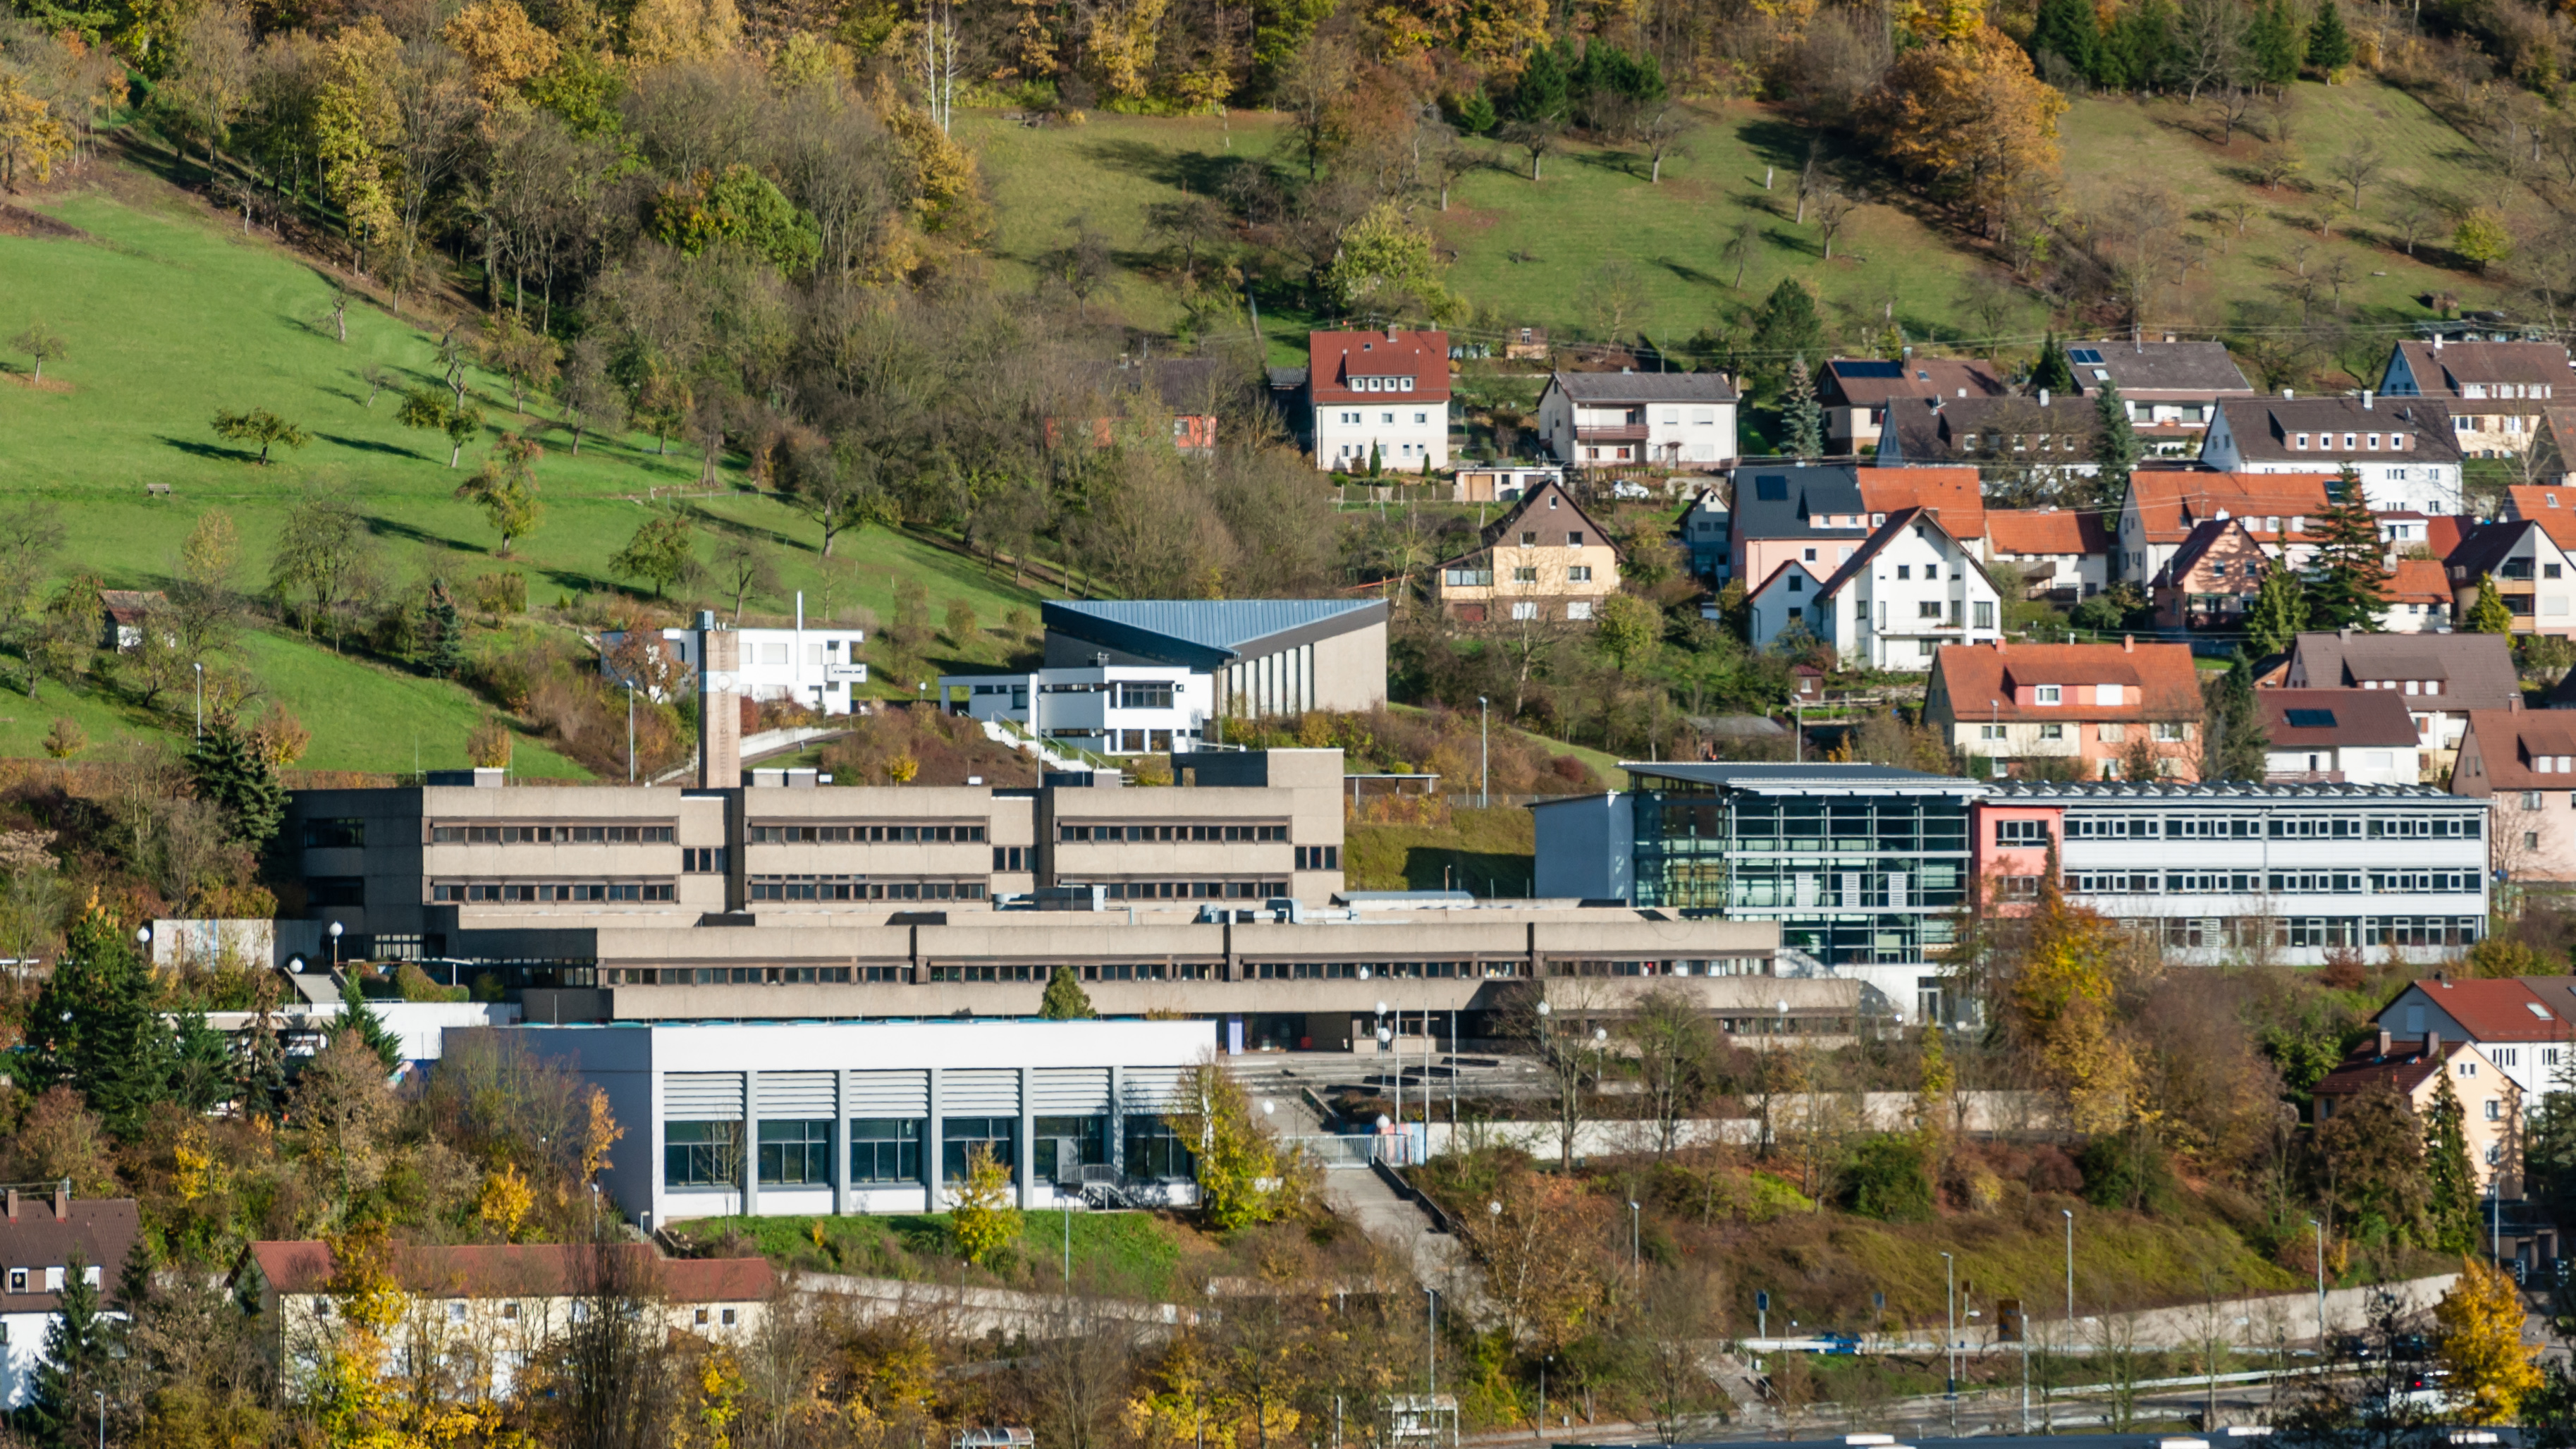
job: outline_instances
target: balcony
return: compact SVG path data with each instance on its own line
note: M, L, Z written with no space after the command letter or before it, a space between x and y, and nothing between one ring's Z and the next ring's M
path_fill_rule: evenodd
M1575 431L1577 444L1604 443L1640 443L1647 440L1649 429L1642 423L1602 426L1578 426Z

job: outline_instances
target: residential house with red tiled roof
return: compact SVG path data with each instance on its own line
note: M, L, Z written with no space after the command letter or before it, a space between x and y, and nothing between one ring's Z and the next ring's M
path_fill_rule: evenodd
M666 1328L736 1343L754 1333L776 1287L775 1273L763 1258L664 1259L647 1243L621 1242L602 1246L579 1244L404 1245L391 1248L381 1270L402 1293L406 1320L395 1331L420 1364L426 1354L442 1390L470 1396L509 1396L520 1371L596 1301L632 1303L659 1314ZM232 1274L232 1287L254 1309L265 1347L274 1363L306 1362L335 1329L342 1266L328 1243L310 1240L271 1240L247 1244Z
M2348 689L2269 689L2256 692L2267 735L2266 781L2274 783L2338 783L2415 785L2422 782L2422 750L2413 722L2398 696L2379 691Z
M1883 526L1891 515L1909 508L1920 508L1937 520L1952 537L1973 551L1981 550L1985 528L1985 508L1979 471L1972 467L1925 467L1899 469L1857 468L1856 479L1871 528Z
M2113 577L2146 586L2200 523L2213 519L2238 519L2271 555L2301 569L2316 552L2310 524L2327 510L2332 473L2284 474L2245 474L2201 471L2157 470L2134 472L2122 502L2115 531Z
M1374 460L1383 470L1416 473L1448 467L1448 409L1451 393L1447 333L1440 331L1405 332L1391 328L1382 332L1321 331L1310 334L1308 397L1312 407L1314 454L1319 470L1352 472L1366 469Z
M2047 597L2055 602L2069 604L2097 595L2111 581L2112 543L2102 515L2092 510L1987 510L1984 559L1999 578L2021 574L2028 597Z
M2562 550L2576 548L2576 487L2545 484L2509 485L2499 518L2504 521L2531 520L2540 523Z
M2576 1023L2576 976L2557 975L2498 978L2461 977L2446 973L2413 980L2373 1016L2378 1029L2401 1039L2421 1039L2428 1034L2471 1045L2519 1086L2532 1105L2561 1088L2557 1079Z
M2118 644L2005 644L1940 649L1926 693L1922 716L1960 756L1986 757L1985 773L2001 777L2013 762L2032 759L2073 760L2082 779L2118 779L2135 744L2142 739L2156 758L2159 779L2197 779L2197 726L2205 711L2189 645L2129 641Z
M2448 633L2454 626L2454 595L2441 560L2409 558L2395 561L2386 591L2388 602L2377 617L2380 629L2391 632L2420 633Z
M2408 1039L2383 1031L2374 1039L2360 1043L2312 1091L2315 1121L2321 1126L2374 1090L2392 1090L2421 1121L2433 1111L2446 1076L2464 1111L2463 1130L2481 1192L2491 1180L2502 1179L2506 1197L2519 1195L2522 1089L2468 1041L2445 1037L2438 1030Z
M2450 777L2451 792L2495 801L2489 825L2495 868L2513 880L2561 883L2576 882L2576 710L2471 710Z
M2150 582L2149 591L2156 627L2163 629L2241 629L2263 578L2276 564L2237 518L2212 518L2198 524Z

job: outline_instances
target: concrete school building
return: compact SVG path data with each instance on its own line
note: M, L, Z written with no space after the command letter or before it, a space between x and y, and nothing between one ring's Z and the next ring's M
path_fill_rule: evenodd
M603 1089L628 1137L600 1178L603 1191L647 1229L702 1216L914 1213L945 1208L979 1146L1010 1170L1016 1204L1024 1208L1126 1205L1188 1206L1196 1201L1195 1159L1170 1122L1188 1107L1177 1099L1192 1068L1216 1057L1217 1031L1207 1020L1045 1021L1023 1019L637 1024L489 1029Z

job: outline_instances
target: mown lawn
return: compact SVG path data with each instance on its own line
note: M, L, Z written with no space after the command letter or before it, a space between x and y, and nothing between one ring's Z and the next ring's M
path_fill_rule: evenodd
M1069 1232L1073 1279L1117 1295L1168 1301L1183 1285L1177 1273L1186 1254L1206 1251L1209 1243L1181 1221L1146 1212L1067 1212L1036 1210L1024 1214L1021 1235L982 1274L966 1267L957 1250L946 1213L874 1216L725 1218L691 1221L678 1226L691 1238L705 1243L738 1237L775 1263L858 1275L925 1281L980 1277L1000 1286L1054 1288L1063 1282L1066 1236Z
M605 563L656 507L685 509L698 525L701 560L731 531L771 544L779 585L748 600L745 620L789 615L801 590L809 618L867 622L892 616L899 583L920 580L936 622L950 597L972 602L983 632L962 649L942 642L934 653L997 662L1015 646L995 634L1006 610L1041 597L927 541L874 528L845 534L824 561L818 526L773 498L749 492L732 464L714 494L699 495L697 455L676 440L664 457L645 436L591 437L573 457L568 434L540 416L514 417L506 383L477 371L471 380L488 425L452 472L444 436L401 428L391 393L367 407L363 368L380 364L413 386L437 381L436 333L365 303L350 307L345 345L331 328L326 276L263 237L248 237L156 180L103 161L86 180L24 203L84 232L82 240L0 236L0 337L39 319L68 340L70 350L31 387L24 358L0 360L0 508L34 496L60 503L70 532L64 567L96 572L109 587L160 588L173 575L178 547L205 509L229 510L243 542L242 588L262 591L286 511L308 489L342 489L370 521L392 585L422 577L436 555L451 575L523 574L532 608L542 611L615 586ZM314 730L311 767L392 770L455 764L484 705L454 685L334 654L289 632L254 634L242 651L264 689L289 702ZM505 426L532 429L549 451L537 467L545 520L506 560L480 512L451 496ZM162 719L104 697L72 699L50 686L38 702L0 693L0 753L29 753L57 714L75 718L97 740L186 729L186 710ZM305 428L313 442L262 467L210 429L216 410L264 407ZM574 770L540 749L522 749L517 763L538 774Z

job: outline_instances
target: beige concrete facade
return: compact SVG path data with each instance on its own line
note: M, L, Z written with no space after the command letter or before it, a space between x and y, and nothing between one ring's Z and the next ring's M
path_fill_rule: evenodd
M1035 791L964 787L757 785L731 789L505 786L499 771L439 772L418 788L299 791L291 800L285 838L299 849L309 915L342 925L352 954L446 957L457 912L488 918L700 916L832 906L902 910L914 904L970 907L1052 886L1098 886L1108 901L1253 902L1284 896L1321 903L1342 888L1341 754L1337 749L1173 754L1176 788L1127 787L1116 773L1056 775Z

